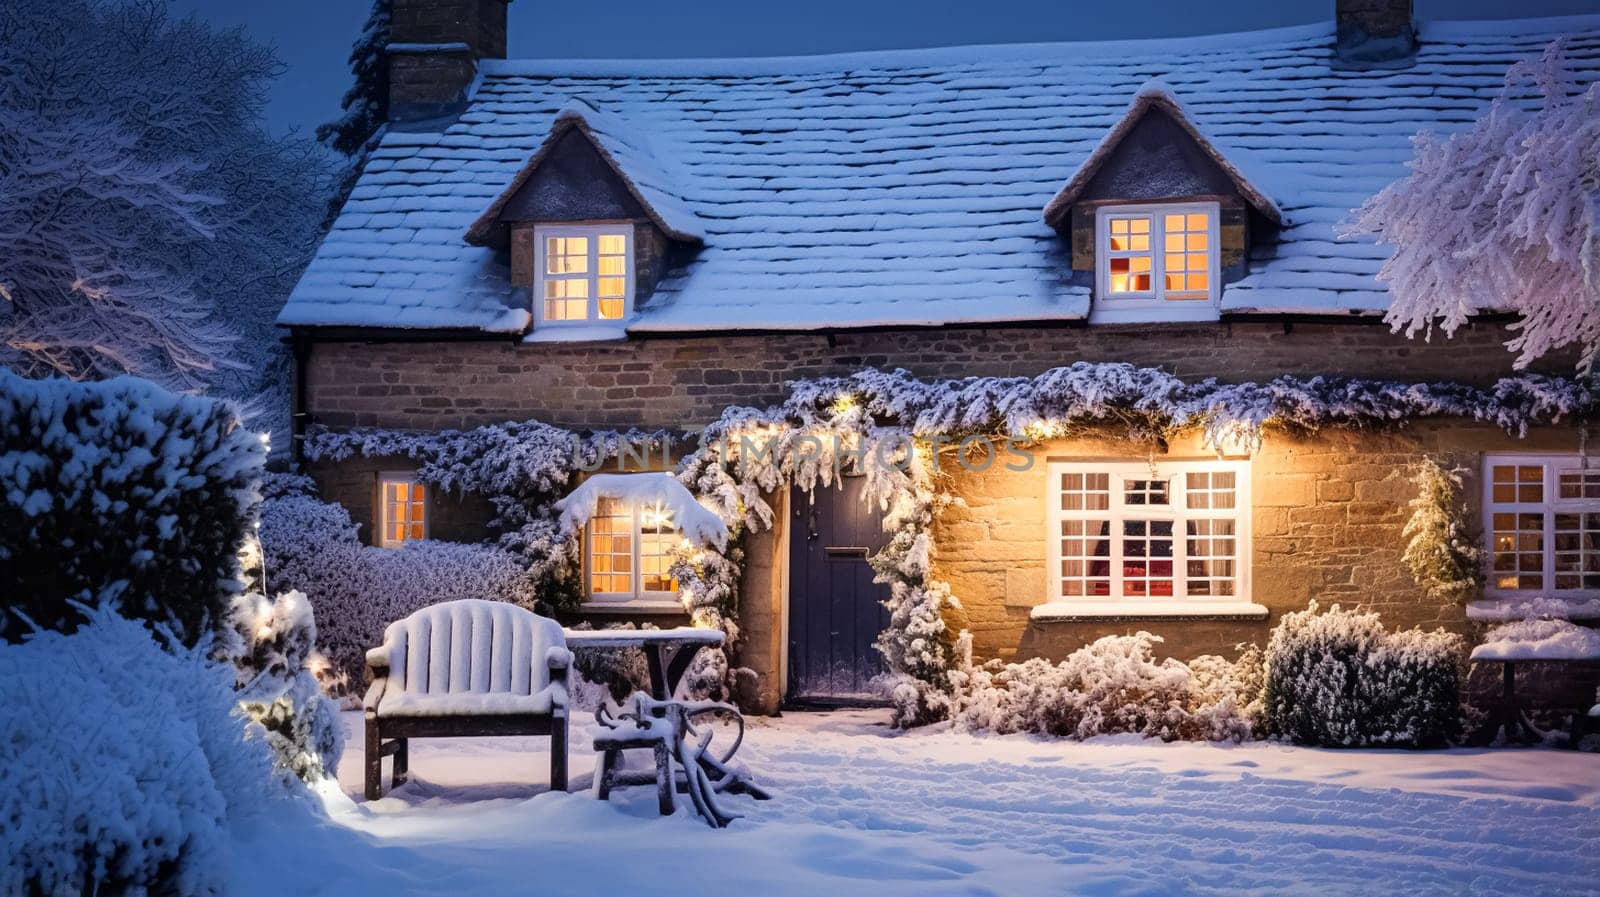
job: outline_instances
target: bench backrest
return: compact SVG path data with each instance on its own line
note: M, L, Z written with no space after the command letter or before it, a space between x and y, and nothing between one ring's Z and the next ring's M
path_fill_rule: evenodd
M391 665L389 673L390 685L415 694L505 693L522 696L537 693L549 685L547 649L566 645L560 624L515 605L478 599L464 599L430 606L388 626L384 634Z

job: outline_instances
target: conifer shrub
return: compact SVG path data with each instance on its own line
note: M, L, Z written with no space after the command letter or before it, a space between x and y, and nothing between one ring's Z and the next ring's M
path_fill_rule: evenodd
M1377 614L1348 611L1334 605L1322 613L1314 601L1306 611L1286 613L1272 634L1265 652L1262 723L1266 732L1301 744L1334 747L1380 746L1418 748L1441 747L1460 736L1462 638L1439 629L1429 633L1418 629L1387 632Z
M238 561L266 452L262 438L240 425L235 408L227 402L173 393L131 376L87 384L59 379L27 380L0 370L0 580L8 594L7 609L0 609L0 637L13 641L34 628L71 631L82 618L72 603L115 599L125 615L170 624L187 644L223 625L229 601L240 590Z

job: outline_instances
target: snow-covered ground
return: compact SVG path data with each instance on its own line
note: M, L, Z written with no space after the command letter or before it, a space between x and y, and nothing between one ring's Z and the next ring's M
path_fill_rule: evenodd
M291 865L279 832L248 833L241 843L238 894L677 894L773 897L840 895L1165 895L1218 894L1593 895L1600 891L1600 756L1548 750L1326 751L1265 744L1222 746L1107 739L1078 744L1023 736L980 737L937 731L898 733L885 726L886 711L856 711L755 720L741 757L776 796L772 801L728 800L744 816L725 831L711 831L682 808L674 819L657 820L650 788L627 789L603 804L587 793L592 768L587 729L573 736L573 794L548 793L544 738L413 741L413 781L372 804L361 803L361 732L358 714L345 714L351 739L338 777L345 795L328 794L332 825Z

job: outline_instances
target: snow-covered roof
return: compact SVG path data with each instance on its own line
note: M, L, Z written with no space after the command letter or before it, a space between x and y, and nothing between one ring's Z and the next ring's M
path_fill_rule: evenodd
M532 175L566 129L575 127L584 133L621 178L628 189L667 236L678 241L697 243L702 241L702 222L683 200L675 183L683 177L667 173L675 167L670 157L653 146L645 134L618 117L606 114L581 100L575 100L557 114L549 135L535 154L483 214L472 225L464 238L475 245L486 245L489 233L504 207Z
M634 333L744 329L808 329L1082 319L1089 311L1089 289L1069 282L1069 246L1044 220L1043 210L1128 110L1140 87L1157 78L1181 101L1189 121L1280 209L1287 222L1277 243L1257 243L1247 276L1223 289L1223 313L1376 314L1389 300L1375 276L1386 252L1372 242L1339 240L1334 229L1367 197L1402 175L1416 130L1466 126L1499 90L1507 67L1567 33L1575 69L1593 78L1600 67L1600 16L1483 23L1423 23L1415 65L1397 69L1342 68L1333 57L1331 24L1182 39L998 46L754 60L486 61L468 110L441 132L388 132L280 317L280 324L473 329L516 333L528 327L528 312L509 307L509 267L463 236L544 143L560 113L581 101L618 129L617 146L638 147L633 135L649 134L652 152L606 149L637 185L654 179L647 156L673 159L673 174L651 184L693 216L704 245L683 268L671 271L627 328ZM586 112L590 130L615 137Z
M1280 225L1288 223L1280 205L1293 195L1292 188L1273 175L1271 166L1247 151L1232 147L1209 135L1198 125L1171 88L1157 80L1151 80L1138 90L1123 117L1088 154L1076 168L1067 183L1044 209L1045 219L1052 227L1061 228L1075 201L1134 126L1153 108L1163 109L1195 142L1200 148L1232 181L1245 199L1270 221ZM1275 198L1268 192L1267 185L1276 183L1279 197Z

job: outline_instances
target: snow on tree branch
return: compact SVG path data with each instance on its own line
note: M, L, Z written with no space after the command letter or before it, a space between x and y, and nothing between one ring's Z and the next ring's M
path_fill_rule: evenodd
M259 394L283 367L272 319L314 247L328 169L307 140L267 136L259 125L266 83L278 70L273 53L237 31L215 31L196 19L170 20L165 4L38 0L13 0L0 13L0 364L28 375L59 373L79 379L132 373L186 390L218 385L238 397Z
M1429 336L1436 325L1448 335L1481 311L1511 311L1520 316L1509 344L1519 369L1555 350L1574 345L1580 352L1580 371L1591 371L1600 348L1600 80L1582 87L1566 62L1564 42L1556 41L1539 56L1511 66L1502 93L1472 126L1448 138L1426 131L1415 136L1411 173L1362 205L1345 235L1371 234L1394 249L1379 274L1394 298L1385 319L1396 331Z

